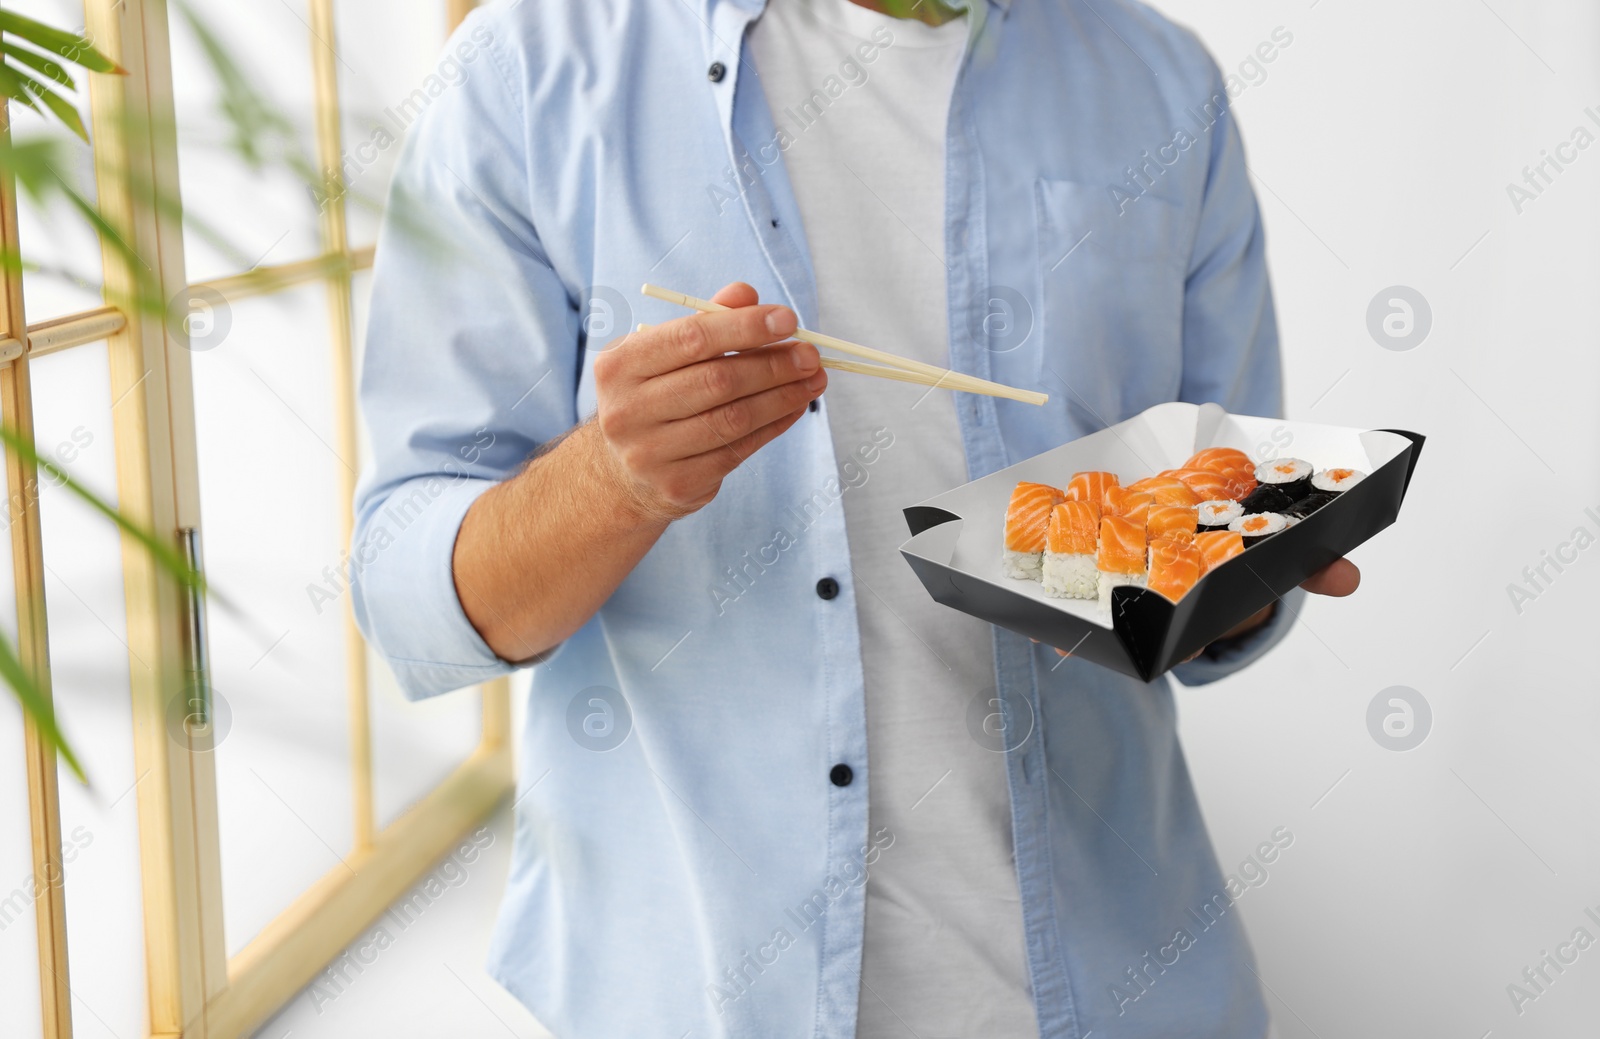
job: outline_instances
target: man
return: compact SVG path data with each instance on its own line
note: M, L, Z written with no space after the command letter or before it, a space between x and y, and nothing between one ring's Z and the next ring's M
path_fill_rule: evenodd
M1132 681L936 605L898 555L904 506L1174 398L1267 415L1280 408L1280 364L1259 219L1221 77L1193 36L1126 0L976 1L964 11L928 5L898 19L861 0L685 0L681 3L494 4L461 30L491 39L464 81L435 99L406 142L378 255L362 393L375 459L360 495L357 540L384 542L357 584L357 617L410 696L429 696L534 664L512 871L492 955L494 973L552 1032L564 1036L1262 1036L1268 1015L1176 742L1169 684ZM849 375L827 378L812 347L789 339L798 324L1053 396L1047 408ZM1174 672L1191 685L1233 673L1282 637L1296 604L1285 600ZM731 311L691 317L636 294L644 280L714 297ZM1354 590L1355 569L1342 562L1309 584L1336 595Z

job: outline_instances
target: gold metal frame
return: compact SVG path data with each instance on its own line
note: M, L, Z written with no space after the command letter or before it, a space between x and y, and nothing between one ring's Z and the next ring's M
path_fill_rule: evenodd
M508 681L500 679L482 686L480 744L448 777L388 827L377 829L373 800L367 650L346 604L346 656L355 812L354 847L343 864L322 877L230 960L225 953L216 779L209 732L197 729L181 747L164 723L168 701L184 693L190 634L179 587L132 540L124 539L123 560L128 649L141 666L130 668L138 811L148 1003L147 1035L164 1039L230 1039L247 1033L291 998L513 788ZM102 340L107 344L112 389L120 508L138 523L170 533L202 526L189 352L174 340L163 316L133 307L139 263L163 300L199 287L186 285L180 217L156 205L157 193L179 197L167 0L85 0L86 30L129 74L89 77L97 188L102 212L135 259L107 245L102 248L106 305L28 327L24 321L21 274L11 270L0 287L0 402L7 426L32 441L29 358ZM371 265L372 249L350 249L342 194L335 185L320 221L322 255L201 284L234 299L321 279L329 296L337 437L342 456L357 453L351 320L352 274ZM56 757L31 726L25 732L34 875L54 879L36 904L44 1039L70 1039L72 1031ZM20 657L48 694L49 673L40 517L27 488L37 486L34 465L6 452ZM331 177L340 175L340 146L332 0L310 0L318 158ZM17 249L16 200L13 179L0 170L0 243ZM344 541L351 537L354 476L346 476L340 520ZM446 0L451 27L472 7L470 0ZM0 134L9 131L0 105Z

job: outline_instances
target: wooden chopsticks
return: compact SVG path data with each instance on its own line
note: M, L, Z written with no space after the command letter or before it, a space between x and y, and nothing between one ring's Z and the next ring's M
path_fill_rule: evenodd
M794 332L794 338L881 364L863 363L822 356L823 367L842 371L1014 400L1041 406L1049 400L1048 395L1000 384L803 329ZM714 312L730 309L722 305L646 283L640 291L645 295L703 312Z

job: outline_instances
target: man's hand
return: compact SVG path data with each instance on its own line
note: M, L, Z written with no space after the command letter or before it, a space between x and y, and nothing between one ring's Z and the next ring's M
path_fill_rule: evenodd
M756 291L745 283L732 283L712 299L735 310L687 316L625 336L596 357L594 368L598 401L597 423L610 473L643 520L668 521L698 510L714 498L727 474L798 420L828 382L814 346L786 339L798 328L795 313L785 306L759 305Z
M519 473L482 493L466 511L452 555L456 593L469 620L497 656L513 663L537 660L587 622L659 539L672 520L702 507L717 494L723 478L754 452L790 427L827 385L813 346L784 340L797 329L795 313L782 306L759 306L753 288L736 282L714 298L733 310L687 317L623 337L594 359L599 414L547 445Z
M1347 559L1341 558L1303 581L1300 586L1311 593L1336 597L1348 596L1357 590L1360 582L1360 570ZM1275 601L1223 634L1217 641L1240 637L1262 626L1271 618L1277 607ZM1183 663L1194 659L1202 653L1203 649L1188 657ZM1063 657L1071 655L1066 651L1057 648L1056 652Z

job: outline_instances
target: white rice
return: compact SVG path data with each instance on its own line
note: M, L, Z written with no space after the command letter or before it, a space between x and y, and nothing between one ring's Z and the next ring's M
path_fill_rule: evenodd
M1256 467L1255 474L1258 483L1271 485L1286 484L1309 478L1314 470L1309 463L1303 460L1294 458L1278 458L1261 463ZM1288 472L1283 471L1282 467L1288 467Z
M1047 550L1044 555L1042 573L1043 591L1054 598L1094 599L1098 596L1099 577L1094 554L1086 553L1054 553Z
M1002 557L1002 568L1006 575L1010 578L1039 581L1042 575L1042 552L1021 552L1005 548Z
M1109 614L1112 604L1112 589L1121 586L1147 587L1147 573L1123 574L1098 571L1098 599L1102 610Z
M1265 513L1254 513L1243 516L1231 522L1228 529L1242 534L1247 544L1253 538L1263 537L1285 530L1288 524L1286 519L1282 514L1267 512ZM1247 521L1258 517L1266 519L1267 525L1264 529L1257 531L1247 531L1244 526Z
M1197 525L1208 527L1223 527L1243 515L1243 509L1239 502L1226 499L1203 501L1197 507Z
M1312 488L1326 492L1341 493L1354 486L1362 480L1366 474L1359 471L1346 469L1344 479L1336 479L1331 476L1332 470L1323 470L1316 473L1312 478Z

